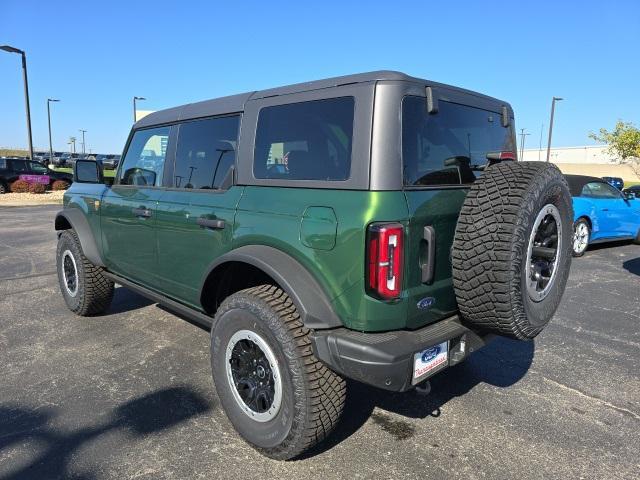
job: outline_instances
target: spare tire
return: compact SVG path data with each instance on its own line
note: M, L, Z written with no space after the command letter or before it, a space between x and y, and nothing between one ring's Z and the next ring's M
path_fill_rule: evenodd
M477 329L523 340L532 339L545 327L557 309L566 285L571 262L573 213L572 201L566 180L557 167L551 163L506 161L487 167L483 174L471 187L462 207L456 227L452 251L453 284L462 320Z

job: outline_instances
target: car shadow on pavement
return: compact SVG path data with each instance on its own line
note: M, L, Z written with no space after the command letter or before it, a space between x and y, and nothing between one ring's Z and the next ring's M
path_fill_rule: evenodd
M638 257L633 259L623 262L623 268L632 274L639 276L640 276L640 257Z
M54 427L58 413L55 408L34 408L11 404L0 405L0 456L4 453L8 457L1 463L0 480L11 480L57 478L70 478L88 480L96 477L92 472L84 472L80 477L68 471L69 462L87 443L105 435L120 431L126 432L138 438L171 428L207 411L212 409L211 403L189 387L178 386L164 389L133 399L114 409L105 422L74 429ZM32 458L26 460L16 455L7 454L6 450L12 448L19 449L22 455L35 446ZM14 457L16 464L12 469L11 462Z
M328 450L346 439L359 430L369 418L385 432L398 440L408 439L414 435L415 427L409 422L392 416L379 410L389 412L412 419L438 418L444 405L452 399L466 394L479 384L484 383L497 387L504 388L514 385L527 373L533 361L535 346L534 341L519 341L498 337L482 349L470 356L467 360L456 366L448 369L431 379L431 393L425 396L419 395L414 391L403 393L390 392L351 381L347 383L347 400L342 418L335 430L328 439L303 455L300 459L312 457Z
M117 287L114 291L114 297L110 306L104 314L105 315L111 315L128 312L134 310L145 307L154 303L145 297L123 287Z

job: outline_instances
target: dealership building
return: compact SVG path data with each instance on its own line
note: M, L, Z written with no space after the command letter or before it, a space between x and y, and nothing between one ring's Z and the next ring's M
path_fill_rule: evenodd
M563 147L551 148L550 155L550 161L558 165L558 166L563 173L589 175L599 177L607 176L620 177L626 182L639 182L640 179L628 165L620 165L617 157L610 154L606 145L593 145L591 146L569 147ZM545 147L542 149L525 149L522 155L522 159L526 161L545 161L547 152Z

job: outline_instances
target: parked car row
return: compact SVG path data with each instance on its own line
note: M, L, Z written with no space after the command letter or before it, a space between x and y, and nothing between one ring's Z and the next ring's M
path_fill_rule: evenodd
M58 172L49 169L39 162L20 158L11 157L7 158L0 158L0 195L10 191L11 186L16 180L28 178L30 181L34 181L46 184L50 189L55 181L61 180L67 183L67 185L71 185L73 181L73 175L68 173Z
M120 155L110 154L85 154L61 152L55 152L51 161L49 163L49 155L43 158L43 163L52 165L58 167L68 167L72 168L75 163L78 159L89 160L94 160L101 164L105 169L116 169L120 160Z

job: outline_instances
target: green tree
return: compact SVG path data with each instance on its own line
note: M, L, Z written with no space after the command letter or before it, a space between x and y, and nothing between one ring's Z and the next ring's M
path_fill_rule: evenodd
M629 165L635 174L640 178L640 129L636 128L632 123L619 120L616 124L614 130L610 131L604 128L600 128L599 133L590 133L589 137L599 142L607 144L609 153L618 157L620 163Z

